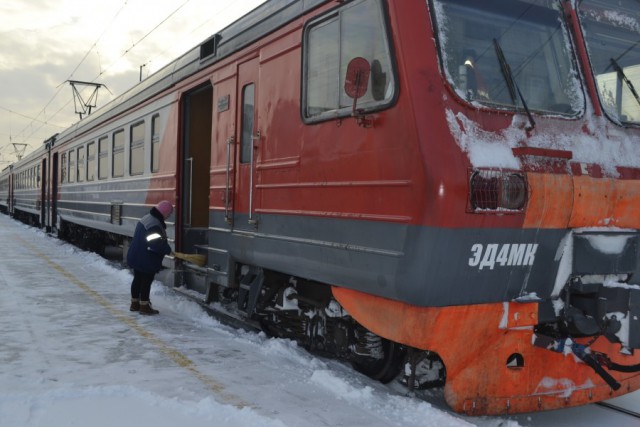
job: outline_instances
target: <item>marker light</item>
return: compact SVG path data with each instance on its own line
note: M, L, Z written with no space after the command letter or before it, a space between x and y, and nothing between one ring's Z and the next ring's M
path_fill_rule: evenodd
M474 170L470 177L470 206L473 211L522 211L526 205L528 193L528 186L524 174L518 172L495 170Z

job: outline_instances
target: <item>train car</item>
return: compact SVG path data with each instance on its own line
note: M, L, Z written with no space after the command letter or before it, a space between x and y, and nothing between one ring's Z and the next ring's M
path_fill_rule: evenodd
M45 164L43 160L47 149L42 145L11 167L11 178L9 196L11 214L18 219L28 224L41 227L45 225L45 218L46 192L47 184L46 179L47 173Z
M60 233L126 245L137 219L160 199L176 201L176 213L169 223L175 249L207 255L206 267L174 261L174 286L201 292L202 301L260 325L268 334L296 339L307 348L349 360L363 373L387 382L404 370L408 388L444 383L444 397L454 410L476 415L548 410L599 401L640 389L640 98L635 87L640 87L640 14L635 0L488 0L271 0L207 40L114 102L47 142L49 170L45 223Z
M176 180L175 158L167 154L161 171L160 146L166 142L161 141L160 135L169 135L166 131L168 112L175 95L161 95L158 99L144 100L142 104L135 103L146 95L149 89L160 76L156 76L100 111L80 122L73 128L60 133L50 144L50 160L56 175L52 177L51 202L49 214L52 230L62 237L77 242L81 242L90 249L101 252L107 243L111 246L119 246L126 250L128 240L132 236L137 222L160 199L176 200ZM173 216L167 220L170 225L169 236L173 240Z

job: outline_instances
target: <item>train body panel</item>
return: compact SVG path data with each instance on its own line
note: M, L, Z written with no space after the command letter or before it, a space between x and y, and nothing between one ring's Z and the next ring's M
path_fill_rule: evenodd
M80 234L97 232L125 246L138 218L161 199L171 200L177 206L168 230L176 250L207 254L205 267L175 262L175 283L204 293L206 301L232 302L249 319L259 319L266 331L344 356L372 376L390 380L400 355L407 353L408 385L416 385L421 360L446 366L445 397L454 409L474 414L530 411L582 404L640 388L639 374L612 372L616 366L640 367L640 262L640 102L633 88L640 57L623 43L637 39L640 15L624 0L614 7L601 0L570 1L356 0L343 2L270 0L74 127L46 141L43 149L0 173L0 210L29 213L40 226ZM600 47L598 35L615 32L623 54L610 61Z

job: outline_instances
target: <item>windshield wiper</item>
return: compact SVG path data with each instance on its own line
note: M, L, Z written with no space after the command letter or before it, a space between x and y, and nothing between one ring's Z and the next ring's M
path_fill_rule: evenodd
M610 61L612 66L617 73L619 78L625 83L635 98L638 104L640 105L640 97L637 92L632 82L628 78L625 73L623 69L615 59L611 57Z
M524 98L516 82L510 67L504 55L504 53L497 39L493 38L493 42L496 55L500 64L502 73L508 88L513 104L517 107L516 93L519 98L530 122L530 126L525 129L531 131L536 124Z

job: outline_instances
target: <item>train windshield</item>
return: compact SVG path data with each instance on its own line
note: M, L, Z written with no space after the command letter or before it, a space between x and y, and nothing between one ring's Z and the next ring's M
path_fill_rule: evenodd
M579 5L579 14L598 91L603 108L612 119L621 123L640 124L640 2L636 0L620 0L613 2L609 0L583 0Z
M441 57L447 78L460 96L470 102L497 108L516 110L528 109L545 114L557 114L578 115L584 108L584 98L577 74L569 36L563 21L561 5L558 0L528 0L524 1L504 0L433 0Z

